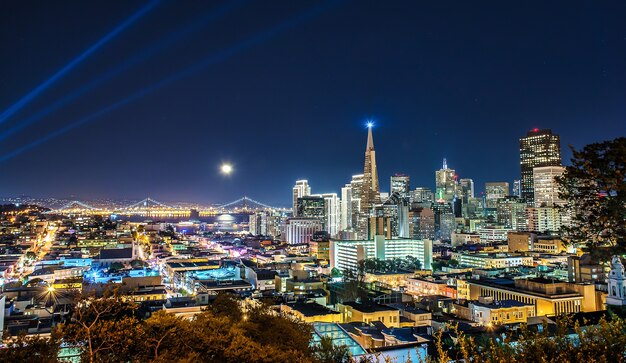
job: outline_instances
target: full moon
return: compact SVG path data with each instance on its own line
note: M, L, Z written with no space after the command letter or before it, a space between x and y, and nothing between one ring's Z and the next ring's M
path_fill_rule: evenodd
M228 164L222 164L220 168L222 174L228 175L232 173L233 169L232 165Z

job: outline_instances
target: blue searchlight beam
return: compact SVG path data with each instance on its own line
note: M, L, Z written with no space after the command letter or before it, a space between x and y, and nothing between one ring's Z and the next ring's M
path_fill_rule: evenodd
M236 54L255 45L262 43L283 32L319 14L332 6L339 4L342 1L330 1L322 5L319 5L263 32L247 39L216 54L210 56L182 71L172 75L125 98L80 119L72 123L58 129L30 143L16 149L4 155L0 156L0 162L5 162L56 137L60 136L73 129L88 123L107 113L115 110L159 89L164 86L180 79L194 74L210 65L226 60Z
M83 61L105 44L115 37L156 6L161 0L153 0L138 11L82 53L67 64L48 79L20 99L0 114L0 123L4 122L10 117L17 112L27 104Z
M99 76L87 84L81 87L61 98L24 120L18 123L0 134L0 141L5 139L16 133L37 122L44 117L57 110L123 72L140 63L146 60L168 46L173 44L181 38L195 31L226 14L237 6L242 4L245 0L240 0L220 6L217 10L203 16L196 21L191 25L177 30L169 35L165 38L154 43L123 63Z

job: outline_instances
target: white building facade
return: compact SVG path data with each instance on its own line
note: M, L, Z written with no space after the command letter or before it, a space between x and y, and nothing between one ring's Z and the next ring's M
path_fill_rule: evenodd
M289 218L286 222L284 228L285 241L290 244L298 244L309 243L314 233L323 230L323 226L321 220L314 218Z
M431 269L432 259L432 241L427 239L416 239L400 238L386 239L382 236L375 236L374 240L331 240L330 247L331 267L341 270L348 269L356 269L358 261L375 258L386 260L396 258L405 258L410 255L420 260L423 269Z

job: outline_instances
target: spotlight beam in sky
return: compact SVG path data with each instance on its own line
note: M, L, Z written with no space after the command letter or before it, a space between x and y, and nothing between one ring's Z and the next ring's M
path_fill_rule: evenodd
M318 5L263 32L253 36L241 42L222 51L212 55L176 74L170 76L127 97L61 128L54 131L34 141L1 156L0 157L0 162L4 162L13 158L24 152L36 147L73 129L88 123L103 115L155 91L166 85L185 77L192 75L210 65L226 60L234 55L247 49L255 45L262 43L283 32L305 21L310 19L331 7L338 4L342 1L329 1L321 5Z
M101 75L87 84L72 92L42 109L33 115L13 126L0 134L0 140L3 140L37 122L44 117L57 110L81 96L99 86L114 77L151 57L166 47L171 45L185 36L200 29L203 26L207 25L243 3L246 0L237 0L221 6L216 10L204 15L191 25L180 29L170 34L165 38L154 43L123 63Z
M10 117L17 112L27 104L70 71L104 45L114 38L131 25L155 7L161 0L153 0L144 6L107 34L86 50L71 61L49 78L28 93L0 114L0 123L4 122Z

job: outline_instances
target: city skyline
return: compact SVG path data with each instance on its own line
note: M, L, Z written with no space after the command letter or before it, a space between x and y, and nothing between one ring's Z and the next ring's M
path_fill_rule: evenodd
M0 195L0 198L20 197L24 196L38 198L54 198L71 200L78 199L92 200L95 199L109 199L114 201L127 200L141 200L151 195L124 196L108 195L104 195L96 197L88 197L77 195L69 195L65 196L53 195L40 195L23 193L18 195ZM499 179L498 181L488 180L482 183L468 175L460 175L458 171L453 168L449 168L454 174L455 180L467 178L473 180L475 187L475 193L476 197L481 197L485 191L485 185L491 183L507 183L513 185L513 181L520 180L521 174L515 178L508 180ZM390 194L390 178L397 175L404 175L410 177L412 175L401 172L395 172L387 176L385 174L382 179L376 176L378 193L386 193ZM197 203L201 205L217 205L230 202L230 200L209 201L200 198L196 199L162 199L169 202L190 203ZM433 191L437 191L437 179L436 175L439 169L433 169L432 174L431 182L416 184L412 178L410 186L411 190L418 188L428 188ZM367 137L366 158L369 151L373 151L372 130L374 128L374 121L368 120L365 124L367 132ZM294 201L293 194L286 193L286 198L291 198L290 203L280 199L269 201L278 207L288 208ZM326 191L319 188L314 188L315 194L324 193L334 193L341 194L341 186L337 186ZM318 179L314 178L300 178L294 181L294 183L302 181L315 183ZM448 168L447 159L444 157L442 161L444 169ZM545 131L536 128L527 131L530 134L539 131ZM233 195L233 198L238 198L244 196L251 196L244 193L240 195ZM362 174L362 170L354 173L350 176ZM312 186L308 183L309 193L313 190ZM563 165L568 165L567 161L563 159ZM509 192L514 192L510 187ZM564 153L563 149L560 153Z
M389 176L399 172L411 176L411 186L434 187L434 174L444 157L461 178L473 178L478 195L486 183L519 179L518 139L534 128L551 129L562 137L563 164L569 164L569 143L575 148L626 133L623 119L626 78L620 61L626 54L626 27L618 14L624 14L624 4L616 2L588 13L582 5L537 4L517 8L495 3L489 13L465 4L450 8L438 5L331 2L318 6L283 1L270 8L255 2L239 1L178 6L163 0L138 4L80 3L62 9L43 3L34 10L27 2L13 4L0 23L3 44L14 55L0 60L2 69L28 71L6 72L0 92L0 110L2 114L0 156L0 194L90 198L145 198L221 203L246 195L268 203L289 206L290 190L296 180L305 178L317 192L336 192L362 170L363 131L367 120L375 120L380 188L387 192ZM143 8L145 12L13 114L6 113L18 101ZM72 95L73 99L32 122L41 112ZM229 177L219 172L224 162L234 166ZM567 13L556 19L551 14L558 11ZM532 28L526 26L528 17L534 19Z

